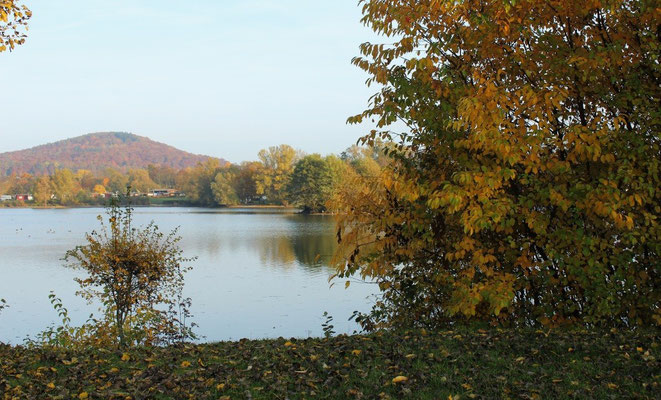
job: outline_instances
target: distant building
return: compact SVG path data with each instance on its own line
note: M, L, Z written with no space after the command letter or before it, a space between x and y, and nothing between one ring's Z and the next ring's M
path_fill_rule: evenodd
M90 194L92 198L107 198L118 197L118 195L119 194L110 192L100 193L94 192Z
M9 201L13 199L14 198L10 195L2 194L4 195L0 195L0 201Z
M31 201L33 200L33 196L30 194L18 194L13 198L18 201Z
M171 189L167 188L168 189L155 189L149 192L147 196L154 197L171 197L180 196L179 192L175 189Z

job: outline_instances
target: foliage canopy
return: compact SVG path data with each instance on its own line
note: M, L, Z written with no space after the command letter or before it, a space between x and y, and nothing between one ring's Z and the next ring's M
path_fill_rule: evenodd
M318 212L322 212L326 211L326 203L330 196L333 189L333 181L334 183L333 171L329 162L317 154L313 154L304 157L296 163L287 186L286 191L292 204L303 207L303 213Z
M661 324L661 300L659 264L661 257L661 188L659 175L661 110L661 68L659 62L661 10L656 1L640 0L540 1L362 0L365 25L395 41L392 45L364 43L354 63L371 75L368 82L382 85L365 112L349 119L354 123L373 118L379 127L361 140L369 145L378 139L395 140L399 147L387 151L394 164L372 184L369 195L344 197L338 202L345 214L339 220L343 254L348 258L339 261L340 277L357 273L378 278L385 296L372 321L432 324L475 318L510 323L557 325L567 323L644 325ZM396 133L387 129L397 120L407 124L406 132Z

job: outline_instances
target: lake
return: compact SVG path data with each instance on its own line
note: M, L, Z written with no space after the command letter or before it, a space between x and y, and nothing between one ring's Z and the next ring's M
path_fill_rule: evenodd
M199 257L191 263L193 269L186 274L184 296L192 298L192 321L199 325L195 331L205 341L233 340L243 338L299 337L321 336L324 310L334 317L333 324L337 333L351 333L359 327L348 319L354 310L367 311L374 302L378 287L371 283L355 280L347 290L339 279L331 288L327 278L334 272L328 265L335 246L334 218L328 216L300 215L293 210L273 209L239 209L163 208L135 208L134 219L137 225L145 225L153 220L164 233L179 227L180 245L185 257ZM67 250L84 243L84 234L100 227L96 217L106 213L102 208L76 208L72 209L0 209L0 297L6 300L10 307L0 312L0 341L18 344L28 335L33 336L59 320L47 297L52 289L68 308L73 324L82 324L92 312L99 316L97 305L90 305L75 295L78 285L72 280L84 272L64 267L61 259Z

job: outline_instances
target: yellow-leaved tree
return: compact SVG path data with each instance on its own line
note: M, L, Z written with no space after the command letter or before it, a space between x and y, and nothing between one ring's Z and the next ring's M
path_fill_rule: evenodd
M365 24L394 42L387 44L364 43L354 63L371 75L369 81L383 86L372 98L369 109L349 120L354 123L373 118L379 127L361 140L368 145L378 139L392 140L398 145L386 151L393 161L380 177L337 198L334 207L344 211L339 227L340 245L339 275L345 277L355 273L377 278L385 295L372 314L362 319L367 326L386 324L442 324L451 321L478 319L504 323L557 325L565 323L643 325L661 324L661 228L660 131L661 124L660 7L652 0L569 1L441 0L361 0ZM388 130L396 120L407 124L404 133Z
M103 304L105 319L96 326L96 341L103 345L116 344L120 346L170 343L195 337L186 322L190 300L182 296L184 273L191 268L183 265L193 260L182 256L182 250L178 247L179 237L176 229L168 234L163 234L153 222L143 227L134 226L132 208L128 205L121 208L117 198L113 198L107 210L108 225L104 224L102 216L98 217L102 226L100 230L86 234L86 243L66 252L65 259L69 266L83 271L86 276L76 279L81 288L80 294L89 301L98 300ZM130 188L127 188L125 199L130 199Z
M25 32L27 29L27 22L32 15L31 11L25 6L19 4L20 0L4 0L0 2L0 52L8 50L13 50L16 46L24 43L26 36Z

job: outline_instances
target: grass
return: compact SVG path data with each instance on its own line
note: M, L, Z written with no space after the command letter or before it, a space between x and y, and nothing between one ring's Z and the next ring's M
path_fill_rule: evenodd
M637 398L646 399L659 398L661 374L659 331L531 331L462 329L442 332L387 332L363 336L359 335L308 339L243 340L236 342L132 349L125 352L98 349L76 350L19 347L0 345L0 399L50 398L55 399L153 399L383 399L556 398Z

